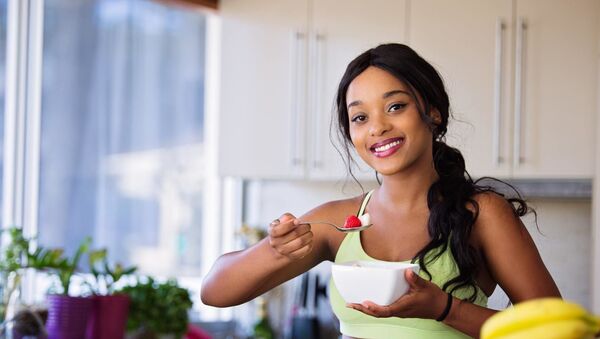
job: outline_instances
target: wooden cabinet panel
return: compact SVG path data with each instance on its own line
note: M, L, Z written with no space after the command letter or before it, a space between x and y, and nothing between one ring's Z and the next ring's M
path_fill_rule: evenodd
M597 94L597 47L599 2L594 0L519 0L513 1L503 0L489 1L461 0L450 2L439 0L411 1L409 44L435 65L445 79L456 120L449 128L448 143L459 147L465 156L468 168L475 177L489 175L513 178L592 178L594 166L593 144L595 136L594 121Z
M312 3L312 51L313 83L309 85L311 108L311 118L313 135L309 149L309 165L308 176L312 179L339 179L344 177L347 171L339 154L330 143L330 127L333 128L331 135L337 140L337 131L332 119L336 117L333 111L337 87L349 62L361 53L382 43L397 42L401 43L405 41L406 5L405 1L373 0L366 3L362 0L343 0L343 10L340 9L340 0L319 0ZM374 180L374 172L355 154L354 156L360 167L353 172L361 179Z
M308 9L306 1L284 0L229 0L221 2L222 31L221 52L221 81L219 119L219 174L226 176L277 178L301 178L304 174L304 135L305 131L303 110L305 105L307 37L307 21Z
M449 125L447 137L448 144L459 148L465 157L468 171L474 176L487 175L506 177L510 175L509 157L510 147L510 134L506 126L510 125L510 114L511 106L510 93L512 61L511 29L511 0L495 1L459 0L450 2L442 0L420 0L411 2L409 37L409 44L435 67L444 79L450 99L452 113L454 117Z
M595 119L597 88L597 60L598 50L597 41L599 2L595 0L524 0L516 2L516 44L522 46L520 54L516 54L516 64L521 63L522 75L520 91L522 98L520 111L515 107L514 141L513 150L514 176L524 178L592 178L594 170ZM519 88L515 88L515 96L517 100Z

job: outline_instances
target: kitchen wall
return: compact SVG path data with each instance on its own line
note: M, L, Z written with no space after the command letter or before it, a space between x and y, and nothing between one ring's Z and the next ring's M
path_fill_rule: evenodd
M591 308L591 203L590 199L564 199L539 198L529 200L530 204L537 210L539 231L536 227L533 215L525 216L524 221L537 246L546 265L556 282L564 298L572 300L587 308ZM350 197L363 192L354 182L342 183L287 181L251 181L246 183L245 221L257 225L266 225L286 211L298 216L326 201ZM505 308L508 298L498 289L490 300L490 307L497 309ZM336 321L328 313L328 304L322 303L319 318ZM326 278L329 273L329 264L322 264L315 269ZM286 293L295 293L298 286L297 280L288 284ZM365 190L372 188L376 183L365 184ZM276 323L284 323L285 319L274 319ZM278 305L279 311L286 311L284 306Z
M564 298L573 300L587 308L591 308L591 242L591 200L565 200L540 199L531 201L538 213L538 223L540 231L536 231L533 216L529 216L524 220L533 238L548 269L554 278Z

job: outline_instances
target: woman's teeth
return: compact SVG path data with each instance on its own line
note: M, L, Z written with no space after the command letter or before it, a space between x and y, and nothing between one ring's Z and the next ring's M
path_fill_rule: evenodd
M378 152L382 152L387 150L400 144L401 142L402 141L398 140L391 143L387 144L386 145L375 148L375 151Z

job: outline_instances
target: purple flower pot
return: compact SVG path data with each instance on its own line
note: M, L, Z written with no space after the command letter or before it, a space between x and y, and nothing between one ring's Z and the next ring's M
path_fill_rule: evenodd
M79 339L84 338L87 324L92 305L92 299L80 297L73 297L61 295L50 295L47 297L48 303L48 318L46 326L49 339Z
M124 338L129 309L130 300L127 295L113 295L111 296L96 296L92 297L93 305L85 336L86 339L120 339Z

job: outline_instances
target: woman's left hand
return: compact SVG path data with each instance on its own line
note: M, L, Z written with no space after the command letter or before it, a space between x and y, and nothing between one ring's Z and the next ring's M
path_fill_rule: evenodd
M378 305L370 301L366 301L361 304L354 303L350 303L345 306L375 317L391 317L416 318L435 319L440 316L445 308L447 300L447 294L433 283L425 280L409 269L405 271L405 277L409 285L409 291L393 303L387 306Z

